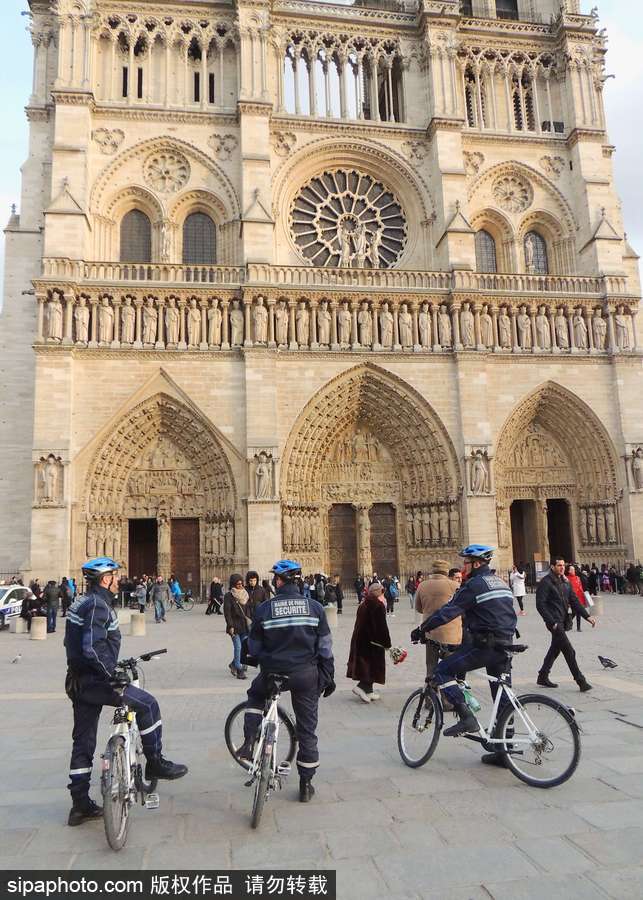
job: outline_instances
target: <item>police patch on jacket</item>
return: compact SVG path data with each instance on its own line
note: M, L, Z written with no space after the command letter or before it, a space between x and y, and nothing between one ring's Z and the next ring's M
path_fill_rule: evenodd
M312 613L308 599L303 597L298 598L292 597L276 597L270 601L271 607L271 618L263 621L264 628L307 625L317 626L319 622L318 617Z

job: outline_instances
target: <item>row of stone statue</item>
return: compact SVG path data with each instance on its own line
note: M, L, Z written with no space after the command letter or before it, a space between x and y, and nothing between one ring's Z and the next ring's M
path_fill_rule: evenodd
M458 543L460 536L460 518L457 503L410 507L406 507L406 538L408 547L453 546Z
M320 548L321 521L319 511L314 508L291 508L283 511L282 526L282 539L284 550L307 550L314 551Z
M235 531L234 520L230 518L218 521L206 521L204 528L204 550L205 554L211 557L220 559L233 557L235 549Z
M121 559L122 525L120 517L94 517L87 523L86 540L86 550L88 558L103 556L108 556L116 560Z
M581 538L583 545L601 545L618 543L616 508L612 504L583 507L579 507L579 526Z
M362 303L290 301L268 302L262 297L247 301L191 298L187 300L125 297L116 303L108 296L89 303L82 295L73 301L73 335L70 316L65 327L61 298L55 293L47 302L46 333L39 335L54 343L66 340L89 346L125 346L196 349L267 346L295 349L303 347L340 349L427 350L455 349L545 351L632 350L634 333L631 313L621 306L605 317L601 309L546 307L474 306L470 303L442 305L427 302L411 308L406 302L376 304L363 299Z

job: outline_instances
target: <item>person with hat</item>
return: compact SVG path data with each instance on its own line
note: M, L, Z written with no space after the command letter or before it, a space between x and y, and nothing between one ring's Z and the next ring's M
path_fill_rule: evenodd
M347 670L347 677L358 682L352 692L366 703L381 699L379 694L373 690L373 683L385 684L385 651L391 647L391 640L387 623L385 589L381 583L375 582L368 587L366 597L358 607L350 648Z
M433 562L431 574L425 580L421 582L416 592L415 605L416 612L421 613L423 623L435 612L449 602L460 585L449 577L450 570L449 562L439 559ZM431 678L439 660L440 644L445 645L444 654L449 656L462 642L462 618L455 618L450 622L433 630L426 644L426 656L427 678Z

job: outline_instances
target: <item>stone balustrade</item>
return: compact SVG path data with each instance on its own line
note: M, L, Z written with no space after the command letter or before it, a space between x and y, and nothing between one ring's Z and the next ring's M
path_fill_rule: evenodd
M36 294L38 303L37 343L98 348L201 351L261 347L293 351L304 350L443 353L448 352L482 352L528 354L581 354L638 352L634 319L637 308L614 301L550 302L526 303L520 297L489 302L452 295L430 301L413 294L353 298L284 296L272 288L265 296L248 288L241 299L233 293L215 297L204 291L198 295L133 292L121 295L90 290L78 293L40 287Z

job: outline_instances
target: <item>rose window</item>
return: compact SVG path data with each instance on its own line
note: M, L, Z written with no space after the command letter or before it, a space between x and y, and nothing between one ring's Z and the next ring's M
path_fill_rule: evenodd
M144 174L146 182L157 191L164 193L172 193L181 189L187 182L190 176L190 168L188 160L181 153L171 152L153 153L146 161L144 167Z
M531 187L528 182L520 178L513 176L505 176L496 181L493 188L493 194L501 208L509 212L516 213L522 212L530 206L533 201L533 195Z
M394 194L371 176L355 170L343 169L324 172L314 178L302 188L293 203L290 214L291 233L301 255L313 266L387 268L394 266L401 256L406 242L407 226L400 202Z

